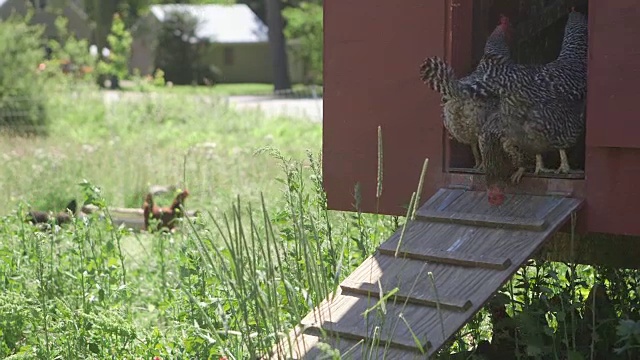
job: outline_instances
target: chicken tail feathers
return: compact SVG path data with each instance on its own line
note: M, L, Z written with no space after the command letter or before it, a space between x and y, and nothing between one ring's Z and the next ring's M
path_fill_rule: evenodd
M77 210L77 201L74 199L73 199L66 205L65 210L66 210L70 211L72 214L76 214Z
M433 90L439 93L444 97L449 97L454 95L454 88L455 74L452 68L442 59L436 56L424 60L420 67L421 80Z
M436 56L425 59L420 68L421 76L421 80L433 90L441 94L445 98L459 98L464 97L478 99L485 99L491 95L491 89L486 84L482 83L480 78L476 78L475 81L461 81L456 78L454 71L444 60ZM469 79L475 76L470 76L464 79Z

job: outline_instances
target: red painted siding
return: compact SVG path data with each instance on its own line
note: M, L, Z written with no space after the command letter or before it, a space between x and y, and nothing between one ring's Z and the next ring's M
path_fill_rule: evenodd
M384 173L383 192L379 209L381 213L404 214L412 192L416 190L423 161L428 156L430 160L423 199L433 194L442 183L443 153L443 131L439 97L419 80L419 65L425 56L438 55L443 56L445 52L445 1L404 0L400 2L361 0L326 0L324 4L325 23L324 42L324 86L323 163L324 183L330 208L338 210L354 210L354 187L357 182L361 185L362 211L376 212L377 146L377 126L382 126L384 153Z
M592 0L589 6L589 66L586 151L587 227L590 232L595 232L632 235L640 235L639 207L640 201L640 127L640 120L638 116L640 73L640 39L637 35L640 30L640 0L623 0L608 2Z
M591 0L589 6L589 82L587 128L587 142L590 146L640 148L640 119L638 115L640 94L640 36L640 0L627 0L605 1Z
M630 235L640 235L640 149L611 148L597 147L587 147L587 223L588 231L593 232Z

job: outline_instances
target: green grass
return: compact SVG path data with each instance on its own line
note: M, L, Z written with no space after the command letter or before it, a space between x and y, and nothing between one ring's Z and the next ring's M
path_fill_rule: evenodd
M306 148L316 153L320 150L321 126L310 122L284 118L267 118L256 112L235 112L214 100L183 95L157 97L152 94L129 96L125 93L122 100L107 107L103 100L103 94L93 91L77 91L74 98L69 92L54 98L51 116L57 120L48 138L27 139L21 138L4 138L0 145L0 151L4 158L0 182L3 187L0 197L0 211L7 212L20 201L26 201L39 208L48 209L49 204L62 206L66 198L80 195L76 183L85 178L103 187L107 201L114 206L141 206L140 192L150 184L177 184L183 182L195 195L191 201L193 207L211 206L220 207L234 199L236 194L242 194L249 200L256 201L262 191L270 198L279 193L276 177L281 171L270 156L254 154L257 149L268 145L277 148L286 156L300 155Z
M52 123L49 137L21 138L2 136L0 146L0 357L35 359L45 358L86 359L220 359L253 359L265 353L300 320L402 224L402 219L371 214L328 212L319 161L322 125L302 119L268 118L257 112L235 112L213 97L200 97L178 88L142 93L123 92L120 102L105 104L102 92L75 84L52 95L48 108ZM540 359L587 359L606 348L608 360L614 345L623 349L620 359L633 359L637 354L640 319L640 272L545 262L531 262L500 290L506 295L507 327L518 326L516 352ZM109 220L93 216L52 232L43 232L23 222L25 208L60 209L72 198L89 199L100 206L140 207L148 184L175 185L191 190L185 207L202 211L194 222L184 222L176 234L137 233L112 226ZM479 341L489 339L499 324L484 309L463 328L437 358L468 358ZM589 329L592 312L583 300L596 282L607 284L613 315L598 321L596 330ZM370 312L382 308L373 300Z
M0 173L0 245L0 278L8 280L1 285L0 309L13 309L0 317L0 357L18 353L27 358L104 358L114 351L122 357L205 358L226 355L232 358L251 358L266 351L310 310L310 306L319 302L393 230L391 218L327 212L320 181L318 154L321 142L321 125L304 119L268 118L257 112L236 112L213 100L178 92L171 94L124 94L121 101L106 105L102 93L75 85L52 96L49 108L52 124L49 137L31 138L2 137ZM42 233L22 222L26 208L59 210L72 198L93 198L98 205L140 207L148 184L175 185L191 190L186 208L201 210L202 216L192 225L184 224L182 232L171 236L138 234L112 227L108 222L95 217L53 234Z

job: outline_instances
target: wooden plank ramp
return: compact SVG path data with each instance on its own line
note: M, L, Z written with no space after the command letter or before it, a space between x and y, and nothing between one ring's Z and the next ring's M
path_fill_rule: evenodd
M437 352L541 246L551 235L561 227L582 204L582 200L560 196L508 195L502 207L488 205L486 192L461 189L441 189L416 212L416 220L408 223L403 238L400 229L378 248L375 254L367 259L341 283L336 296L326 299L302 320L300 326L274 347L270 359L316 359L321 353L321 343L328 344L350 359L425 359ZM387 295L386 301L379 301Z

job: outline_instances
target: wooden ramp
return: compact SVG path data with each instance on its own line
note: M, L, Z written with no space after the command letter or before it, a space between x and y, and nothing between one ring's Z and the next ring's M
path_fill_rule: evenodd
M583 203L578 199L551 196L509 195L502 206L496 207L488 205L486 192L455 189L441 189L417 211L417 220L408 223L400 245L401 229L379 247L378 251L364 262L342 283L336 296L323 302L303 319L300 328L296 329L273 350L272 359L315 359L320 353L318 342L326 343L339 350L346 358L363 359L388 359L424 359L438 351L490 298L554 232L558 230ZM396 292L381 305L379 298L392 292Z

